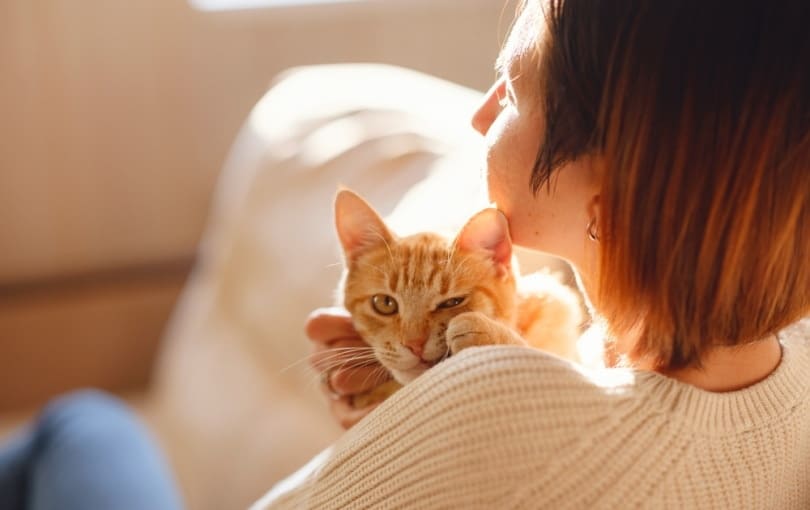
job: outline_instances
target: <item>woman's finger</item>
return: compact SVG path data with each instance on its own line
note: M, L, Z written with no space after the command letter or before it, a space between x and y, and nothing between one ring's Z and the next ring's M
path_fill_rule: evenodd
M330 402L330 408L332 415L336 417L340 425L345 429L349 429L379 405L379 403L363 408L354 408L351 404L350 397L344 397Z
M308 338L317 343L330 343L343 338L355 338L359 336L352 324L351 318L346 310L341 308L321 308L312 312L306 321L305 332Z

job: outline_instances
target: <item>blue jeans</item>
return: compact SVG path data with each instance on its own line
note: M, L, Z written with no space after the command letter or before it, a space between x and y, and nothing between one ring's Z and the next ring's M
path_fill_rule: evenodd
M182 508L181 500L167 464L145 428L129 408L118 399L97 391L88 390L67 395L48 404L35 423L0 448L0 508L7 510L27 509L36 510L60 509L65 510L172 510Z

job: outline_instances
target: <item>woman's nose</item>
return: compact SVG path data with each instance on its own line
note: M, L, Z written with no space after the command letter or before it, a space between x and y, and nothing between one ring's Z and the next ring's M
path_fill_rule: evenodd
M500 100L505 94L505 79L501 78L493 84L491 88L486 93L479 107L474 113L472 117L472 127L481 134L485 135L497 117L501 109Z

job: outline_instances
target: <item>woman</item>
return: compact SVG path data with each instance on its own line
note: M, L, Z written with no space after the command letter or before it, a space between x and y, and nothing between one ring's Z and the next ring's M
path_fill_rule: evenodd
M589 372L534 350L512 347L469 349L430 370L358 423L370 409L351 409L347 396L364 391L367 372L348 369L324 373L324 391L342 396L331 403L334 414L350 431L335 445L256 504L263 508L810 508L810 321L801 319L810 313L810 42L810 9L805 1L751 2L560 0L526 0L499 60L500 76L472 120L488 144L487 170L490 195L507 217L515 243L559 255L573 264L594 315L604 324L619 367ZM316 347L315 366L321 368L337 347L362 344L344 314L326 309L313 314L306 328Z

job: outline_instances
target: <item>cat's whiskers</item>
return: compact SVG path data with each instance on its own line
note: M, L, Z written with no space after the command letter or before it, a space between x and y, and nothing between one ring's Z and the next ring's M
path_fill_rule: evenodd
M366 356L347 359L333 359L330 363L325 363L319 371L315 371L314 376L319 380L323 373L332 373L338 370L345 369L355 369L371 367L375 370L385 370L385 368L381 366L378 358L374 356Z
M335 353L320 360L320 364L326 364L341 363L345 364L354 363L360 365L368 364L367 361L376 361L376 357L373 352L351 353L341 352L339 353Z
M395 361L399 358L398 357L396 352L387 351L383 351L379 353L378 354L378 355L381 359L389 361Z
M347 357L347 354L355 354L350 358L351 360L360 359L375 360L373 347L353 347L335 347L330 349L329 356L325 357L323 361L329 362L342 357ZM313 357L317 357L320 353L309 353L304 357L279 370L279 375L305 362L311 361ZM357 356L357 354L361 354L363 356Z
M367 375L362 382L362 386L364 386L371 380L372 380L375 387L390 378L390 374L387 369L382 366L378 366ZM371 379L373 376L375 379Z
M321 360L321 366L330 368L339 367L353 367L370 365L376 363L376 357L372 355L366 355L364 356L355 356L350 358L342 357L334 357L330 359Z
M330 373L338 369L347 368L358 368L368 366L373 366L378 365L377 359L373 357L369 357L361 360L357 358L345 360L334 360L332 363L326 364L320 372L314 372L310 380L310 383L320 384L322 380L322 373Z
M361 363L356 360L338 360L332 363L325 366L322 372L330 372L334 371L338 369L349 368L358 368L370 366L373 366L377 364L376 359L368 359Z
M383 351L383 352L376 353L381 363L390 365L395 366L400 362L400 355L396 352Z

